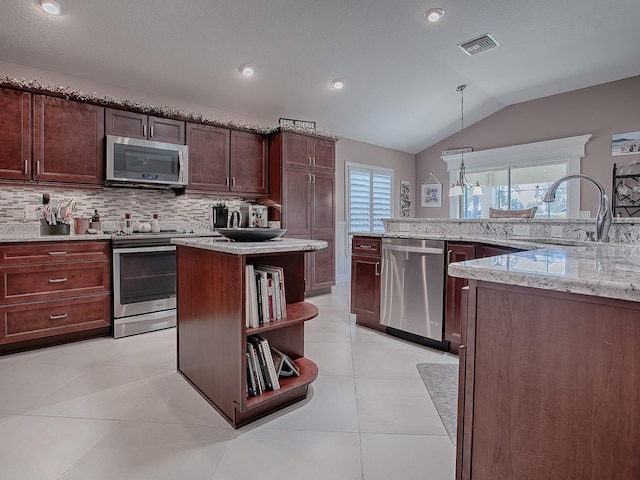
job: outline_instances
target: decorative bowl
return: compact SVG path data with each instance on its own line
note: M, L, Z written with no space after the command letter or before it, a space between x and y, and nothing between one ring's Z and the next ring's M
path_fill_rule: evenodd
M287 229L261 228L217 228L214 230L229 239L238 242L257 242L271 240L281 236L285 233Z

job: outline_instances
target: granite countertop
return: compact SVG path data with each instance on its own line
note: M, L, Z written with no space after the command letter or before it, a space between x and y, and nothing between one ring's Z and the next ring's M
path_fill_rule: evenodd
M640 246L596 243L591 245L547 248L450 264L447 272L452 276L499 283L618 299L640 302Z
M239 255L260 254L286 252L316 250L327 248L327 242L314 240L289 238L279 238L271 240L259 242L222 242L209 238L174 238L170 241L179 246L185 246L225 253L237 254Z
M45 235L24 233L18 234L0 234L0 244L7 243L32 242L59 241L76 241L111 240L114 238L120 238L125 236L114 233L80 234L52 235ZM207 238L215 237L216 238L222 238L221 234L214 232L199 232L187 233L175 232L175 237L193 237L195 236ZM140 238L144 235L149 238L153 238L154 234L142 234L136 233L130 236Z
M513 236L509 238L455 233L456 231L444 229L441 233L405 232L391 232L375 234L364 233L355 235L385 238L409 238L454 241L476 242L525 250L523 252L450 264L448 268L450 276L515 285L640 302L640 244L610 243L597 243L581 240L562 238L532 238Z
M78 234L56 235L32 235L28 234L14 235L0 235L0 244L5 243L28 242L60 241L96 240L112 240L112 234L102 234Z

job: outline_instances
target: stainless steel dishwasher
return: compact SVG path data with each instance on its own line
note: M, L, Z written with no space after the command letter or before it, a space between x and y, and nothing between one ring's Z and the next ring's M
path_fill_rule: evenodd
M444 241L394 238L382 238L382 247L381 324L386 325L389 333L412 340L428 340L432 342L421 342L437 348L446 348L443 342L444 269L445 265L445 250Z

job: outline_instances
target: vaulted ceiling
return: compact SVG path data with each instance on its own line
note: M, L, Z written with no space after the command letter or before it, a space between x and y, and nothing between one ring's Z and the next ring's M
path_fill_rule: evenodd
M0 60L7 62L49 70L159 96L251 116L276 124L279 117L315 121L320 127L344 137L412 153L418 152L460 129L460 98L455 87L465 83L465 125L471 124L508 105L640 74L640 0L268 0L257 1L243 0L58 0L65 12L56 18L46 15L33 0L3 2L0 18ZM457 45L489 32L501 46L469 57ZM446 10L442 21L431 24L424 19L424 11L436 6ZM237 68L246 62L255 66L256 72L252 78L243 78ZM331 89L330 81L341 76L347 85L341 90Z

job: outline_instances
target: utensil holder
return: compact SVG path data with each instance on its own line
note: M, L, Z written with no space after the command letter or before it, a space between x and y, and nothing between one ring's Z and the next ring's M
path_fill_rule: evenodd
M45 219L40 219L40 235L70 235L70 225L63 223L58 223L55 225L51 225L47 223Z

